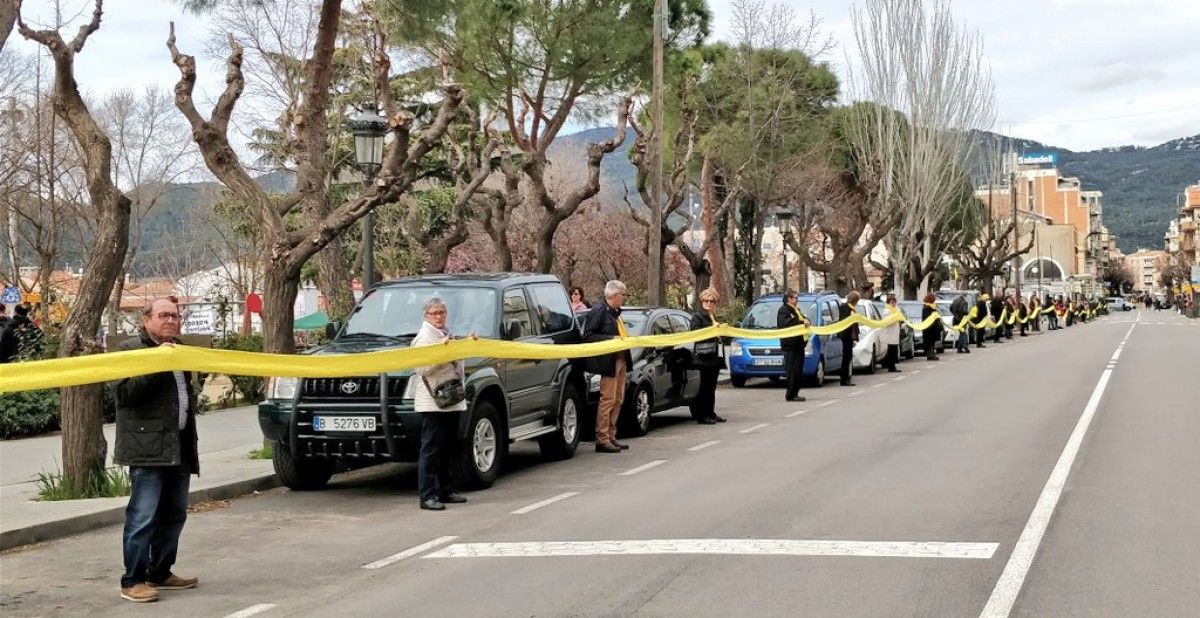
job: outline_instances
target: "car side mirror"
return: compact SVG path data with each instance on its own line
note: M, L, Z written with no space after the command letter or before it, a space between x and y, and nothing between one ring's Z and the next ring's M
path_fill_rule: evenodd
M340 321L328 321L325 326L325 334L326 338L331 340L334 339L341 328L342 324Z

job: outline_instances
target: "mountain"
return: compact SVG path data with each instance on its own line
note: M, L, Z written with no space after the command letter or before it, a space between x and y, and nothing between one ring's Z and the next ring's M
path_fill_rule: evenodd
M1104 224L1117 236L1120 248L1128 253L1140 247L1159 248L1170 220L1176 216L1178 206L1177 197L1186 186L1200 182L1200 135L1181 138L1149 148L1133 146L1108 147L1086 152L1077 152L1027 139L1004 136L988 132L975 132L977 143L983 148L990 148L995 136L1010 143L1016 152L1058 152L1060 173L1067 177L1079 177L1085 190L1101 190L1104 194ZM602 197L621 203L624 182L633 190L635 172L626 155L634 137L630 133L624 146L605 158L602 164ZM560 137L551 152L558 161L568 156L582 158L587 142L610 139L616 129L612 127L602 127ZM635 204L641 203L635 198L630 199Z

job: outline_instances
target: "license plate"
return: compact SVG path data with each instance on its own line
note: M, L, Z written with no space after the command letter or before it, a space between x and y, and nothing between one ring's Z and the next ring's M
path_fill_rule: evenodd
M757 358L753 360L753 365L758 366L783 366L783 358Z
M338 432L370 432L376 429L376 418L372 416L315 416L313 420L313 427L315 431Z

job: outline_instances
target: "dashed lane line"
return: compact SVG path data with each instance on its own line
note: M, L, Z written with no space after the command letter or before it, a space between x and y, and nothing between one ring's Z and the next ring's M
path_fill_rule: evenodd
M903 380L908 376L897 376L893 378L892 377L892 381L899 381Z
M762 429L769 426L769 423L761 423L745 429L740 430L738 433L744 434L748 434Z
M276 607L276 605L267 603L260 603L227 615L223 618L248 618L248 617L260 614Z
M720 443L720 440L711 440L692 447L685 449L690 452L696 452L702 450Z
M400 561L417 555L457 540L458 536L443 536L405 550L365 565L361 568L369 570L377 570L383 568Z
M865 391L860 390L856 390L847 394L846 397L853 397L861 394Z
M812 556L892 558L939 558L989 560L998 547L998 543L918 542L761 539L662 539L658 540L624 540L592 541L469 543L454 544L424 556L424 559L472 558L523 558L546 557L671 555Z
M544 507L572 497L581 493L580 492L565 492L552 497L521 508L513 511L509 514L516 515L523 515Z
M785 417L788 418L794 418L804 414L808 411L804 410L799 410L786 414Z
M886 383L881 383L879 384L873 385L872 388L879 388L883 387L887 385Z
M667 462L667 460L655 460L623 472L619 473L619 476L632 476L661 465Z
M836 402L840 400L835 399L833 400L827 401L816 406L817 408L821 408L829 406L835 404Z

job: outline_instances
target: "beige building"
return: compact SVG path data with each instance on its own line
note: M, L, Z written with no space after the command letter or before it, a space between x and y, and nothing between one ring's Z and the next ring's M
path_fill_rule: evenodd
M1160 283L1163 268L1167 265L1167 252L1160 250L1151 250L1142 248L1125 257L1125 264L1133 279L1134 290L1138 292L1158 293L1162 291Z
M1178 249L1185 265L1200 265L1200 251L1198 251L1198 241L1200 241L1200 194L1200 182L1187 188L1180 196L1180 205L1179 216L1177 220L1178 235L1177 239Z

